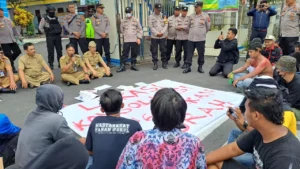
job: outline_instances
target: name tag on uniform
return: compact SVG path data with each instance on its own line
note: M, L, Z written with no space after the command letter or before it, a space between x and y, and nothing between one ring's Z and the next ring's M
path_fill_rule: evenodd
M1 69L0 71L0 77L4 77L5 75L5 74Z
M98 68L99 68L98 62L95 67Z
M75 62L73 68L76 73L78 71L77 64Z

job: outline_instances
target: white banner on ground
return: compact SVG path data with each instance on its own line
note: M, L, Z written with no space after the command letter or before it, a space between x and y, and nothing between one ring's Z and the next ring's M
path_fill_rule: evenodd
M135 120L139 122L144 130L151 129L154 127L150 109L150 103L151 99L158 90L162 88L173 88L182 95L188 104L188 108L184 124L187 127L182 131L188 132L203 138L210 133L214 129L226 120L226 112L229 107L234 107L240 104L244 96L234 93L214 90L168 80L163 80L150 84L144 85L128 90L122 92L125 107L121 111L121 116L127 118ZM72 129L82 137L86 137L89 125L94 118L98 116L105 116L105 114L100 112L99 99L92 100L67 106L62 111L63 115L66 119L71 129Z

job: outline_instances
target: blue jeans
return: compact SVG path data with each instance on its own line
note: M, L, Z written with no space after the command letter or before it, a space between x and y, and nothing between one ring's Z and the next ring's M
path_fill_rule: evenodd
M93 162L93 156L89 156L88 165L87 163L86 169L88 169L92 166Z
M232 158L234 159L243 165L247 167L252 167L254 164L253 155L250 153L245 153L245 154ZM234 142L238 137L238 136L242 134L243 132L238 129L233 129L230 133L228 139L228 144Z
M249 85L252 83L253 79L254 78L248 78L242 81L239 81L236 85L236 87L242 88L246 88L250 86ZM246 73L236 73L238 74L234 74L234 80L235 80L248 74Z

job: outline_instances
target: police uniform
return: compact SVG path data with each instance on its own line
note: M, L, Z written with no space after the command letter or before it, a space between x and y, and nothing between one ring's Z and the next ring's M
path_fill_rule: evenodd
M21 51L17 43L15 36L18 36L20 40L22 38L19 32L11 20L5 17L2 18L0 18L0 43L3 49L4 55L8 57L10 61L14 72L16 72L16 70L14 66L14 62L16 59L21 53ZM3 11L1 7L0 10L2 10Z
M189 16L184 16L186 17L181 16L177 18L176 19L176 28L180 27L184 29L180 30L176 30L176 53L175 57L176 63L174 66L175 68L180 66L181 57L182 49L184 50L184 63L186 62L187 54L188 48L187 50L189 32ZM188 7L182 7L183 12L184 11L188 11ZM183 68L185 68L184 65Z
M48 62L51 69L53 69L54 55L54 48L55 48L57 56L57 61L59 65L60 56L61 58L62 54L62 42L61 38L62 28L58 19L56 16L52 17L51 17L48 15L43 18L42 18L40 22L39 29L42 33L45 33L46 37L47 48L48 54Z
M300 6L298 3L294 3L296 4L290 7L289 8L286 4L283 8L281 15L281 20L280 37L279 41L280 40L279 44L282 49L283 53L283 55L289 55L293 53L294 51L294 43L298 41L299 39L299 32L300 10Z
M11 66L9 59L10 58L8 58L4 56L3 56L1 60L0 58L0 87L2 88L6 88L10 86L10 79L7 73L6 67L9 66ZM18 75L14 75L14 81L17 82L19 81L19 77Z
M102 58L98 52L96 52L93 56L90 51L89 51L85 53L83 58L85 64L89 63L92 67L97 73L97 77L100 78L104 76L106 72L104 67L100 67L102 61L103 62L104 62ZM93 72L90 70L89 71L89 72L92 76Z
M124 40L122 55L120 59L121 61L121 66L119 70L116 72L121 72L126 70L125 67L126 60L128 59L129 53L131 49L131 69L137 71L139 70L135 67L137 60L136 61L137 56L137 53L139 45L135 42L139 39L142 39L142 35L143 33L141 25L138 19L132 16L129 18L127 17L121 21L120 32L121 30L121 35L123 36ZM127 7L125 12L127 13L127 14L132 12L132 9L129 7Z
M168 28L167 45L167 54L166 52L167 61L169 61L170 60L173 49L173 46L176 45L176 27L175 29L176 22L176 18L179 18L174 15L173 15L168 18ZM175 9L175 11L179 11L180 9L180 7L176 6Z
M47 65L43 57L39 54L35 54L34 56L30 56L26 54L19 58L18 67L20 69L24 71L25 76L25 80L26 80L28 84L32 84L34 86L39 87L42 82L45 82L50 80L50 74L47 72L42 71L43 67L46 67Z
M76 59L72 66L70 68L67 72L62 72L61 74L62 80L66 82L70 82L73 84L79 85L80 84L79 81L85 79L85 73L81 70L78 69L85 67L83 66L85 66L83 61L80 56L81 55L75 55ZM71 57L67 56L62 56L60 60L61 69L62 69L71 62L72 62Z
M111 67L110 61L111 63L110 48L109 38L110 26L110 22L108 18L105 14L100 14L96 13L92 18L92 24L94 28L95 34L95 41L97 45L97 51L102 57L103 55L102 47L103 49L104 47L104 51L108 66ZM99 4L95 6L98 8L104 8L103 4ZM106 38L102 38L101 35L102 33L106 33Z
M78 14L70 14L72 13L68 14L64 17L64 27L67 31L69 34L70 43L74 44L75 48L75 53L78 54L78 45L77 45L78 43L83 54L84 53L88 50L87 48L87 44L85 38L85 32L86 24L84 19ZM72 33L74 32L79 32L80 34L80 38L78 39L76 39L74 34Z
M166 48L166 40L168 25L168 20L164 19L161 14L157 15L156 15L154 11L149 17L148 20L148 24L151 31L151 46L152 60L154 64L153 70L154 69L155 71L158 67L157 68L158 57L157 59L158 51L158 46L159 44L161 55L161 60L163 63L163 68L167 68ZM158 3L154 5L156 9L161 9L161 4ZM158 38L157 34L162 32L163 36L159 37Z
M189 23L190 31L189 29L188 44L188 49L187 58L185 64L187 64L187 68L185 69L183 73L187 73L191 71L191 69L192 61L195 49L196 48L198 52L198 72L200 73L204 73L202 67L204 63L205 43L206 39L206 35L207 33L210 29L211 24L209 15L206 13L202 12L199 16L195 13L190 16ZM201 7L203 6L203 2L196 2L194 7Z

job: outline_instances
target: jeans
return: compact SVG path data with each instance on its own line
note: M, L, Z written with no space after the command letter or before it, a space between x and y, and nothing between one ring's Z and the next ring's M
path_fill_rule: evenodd
M254 78L248 78L242 81L239 81L236 85L236 87L241 88L245 88L250 87L248 86L252 83L253 79ZM246 75L248 73L238 73L234 75L234 80L235 80Z
M245 154L232 158L237 161L243 165L247 167L249 167L253 166L254 163L253 156L251 153L245 153ZM237 129L233 129L230 133L228 139L228 144L234 142L243 132Z
M89 156L88 165L87 163L86 169L88 169L92 166L93 162L93 156Z

